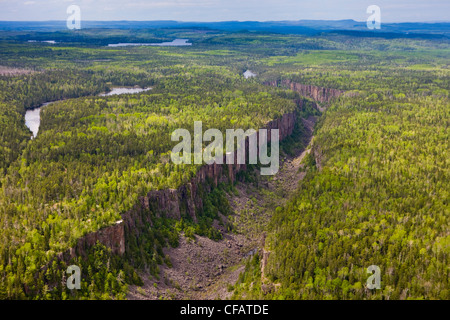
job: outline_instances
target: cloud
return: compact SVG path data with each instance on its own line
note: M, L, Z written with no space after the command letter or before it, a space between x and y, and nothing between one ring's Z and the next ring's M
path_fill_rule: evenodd
M24 2L15 0L0 0L0 20L19 20L23 21L52 20L63 20L67 18L66 9L71 4L80 5L83 19L88 20L165 20L198 21L251 20L265 21L270 20L290 20L313 19L331 20L352 19L364 22L367 18L366 8L370 5L376 3L381 9L382 21L419 21L448 20L448 13L450 9L450 2L446 0L388 0L318 0L157 0L28 0Z

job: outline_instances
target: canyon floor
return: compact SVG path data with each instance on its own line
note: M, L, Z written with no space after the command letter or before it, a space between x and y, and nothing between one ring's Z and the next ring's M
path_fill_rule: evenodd
M256 173L258 179L252 183L246 183L238 182L235 186L234 191L227 196L235 214L226 217L222 216L223 221L231 222L234 227L234 231L226 233L218 223L214 225L223 233L223 239L219 241L214 241L208 238L199 236L192 240L181 235L178 248L165 248L164 252L170 257L172 267L161 266L159 280L145 273L139 274L145 283L142 287L131 286L127 298L132 300L151 299L229 299L233 293L229 288L237 282L240 273L244 270L246 260L260 250L263 235L272 214L276 207L283 205L297 188L298 182L307 174L303 169L302 159L310 151L310 147L313 140L313 128L316 121L316 117L301 120L307 132L302 141L306 147L295 151L293 155L280 155L281 164L279 172L273 176L262 176Z

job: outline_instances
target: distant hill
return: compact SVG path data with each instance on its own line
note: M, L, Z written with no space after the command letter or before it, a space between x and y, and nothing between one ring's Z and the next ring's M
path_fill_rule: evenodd
M240 31L244 30L253 31L259 31L281 33L306 34L310 35L324 32L347 31L359 31L375 33L396 33L405 35L414 34L421 34L428 35L432 34L450 36L450 22L426 22L404 23L382 23L380 30L371 30L367 29L366 22L362 22L351 20L310 20L288 21L268 21L264 22L254 21L193 22L187 22L167 20L155 21L82 21L82 28L114 28L123 29L146 28L204 28L229 31ZM66 29L66 21L0 21L0 30L31 31L54 31Z

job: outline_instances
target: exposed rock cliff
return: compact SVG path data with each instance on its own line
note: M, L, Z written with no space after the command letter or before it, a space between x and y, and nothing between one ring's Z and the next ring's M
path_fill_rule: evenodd
M288 79L283 80L269 81L264 84L276 87L281 85L289 88L294 91L299 92L303 96L311 98L319 102L329 102L331 99L336 98L342 95L347 92L342 90L327 88L311 85L302 84L294 82Z
M65 260L73 257L77 254L84 254L84 249L93 245L98 241L111 249L114 254L124 254L127 246L126 239L130 237L139 237L140 232L145 232L145 225L152 224L150 212L154 213L158 216L163 216L178 219L184 214L188 214L195 222L197 218L197 212L203 208L203 195L205 191L209 192L212 186L216 186L221 182L234 182L239 171L246 170L246 164L226 164L224 155L224 165L215 164L202 166L192 180L176 189L152 190L145 196L140 198L138 202L132 209L122 215L122 220L113 225L88 234L78 240L76 246L58 256ZM328 102L332 99L341 96L345 91L297 83L289 80L267 82L264 84L272 86L286 86L304 96L309 97L319 102ZM264 128L268 129L267 137L269 142L271 137L270 129L278 129L280 141L292 134L296 121L295 112L285 114L279 118L268 122ZM303 100L297 100L296 103L300 111L303 105ZM265 252L263 260L267 260L269 252ZM248 139L245 144L248 146Z
M212 186L216 186L221 182L234 182L239 171L246 170L246 164L226 164L224 155L224 165L215 164L202 166L192 180L176 189L152 190L145 196L140 198L137 204L130 210L122 215L122 220L114 225L100 229L79 239L75 247L64 253L64 258L74 256L78 253L83 253L85 248L93 245L98 241L111 249L115 254L123 254L126 249L125 239L131 236L138 237L140 233L145 231L145 225L152 224L149 212L153 212L158 216L164 216L176 219L180 219L183 214L188 214L195 222L197 218L197 212L203 208L203 195L205 191L209 192ZM287 79L267 82L264 84L277 87L281 85L319 102L327 102L344 94L349 94L341 90L302 84ZM267 137L269 142L271 137L270 129L278 129L280 141L292 134L296 121L295 112L285 114L279 118L268 122L264 128L268 129ZM301 111L303 104L303 100L295 101ZM315 105L319 110L323 111L319 104ZM316 159L321 157L315 151ZM317 165L320 169L320 160ZM248 148L248 138L246 144Z
M298 92L302 95L313 99L319 102L329 102L331 99L336 98L344 94L344 91L336 89L319 87L320 86L308 85L293 82L290 80L282 80L281 84L288 87L292 90Z
M125 239L131 236L137 237L145 230L145 226L152 223L149 211L159 216L164 216L176 219L180 219L183 214L188 214L195 222L197 218L197 212L203 208L203 195L205 191L209 192L212 186L216 186L221 182L234 182L239 171L246 170L246 164L226 164L224 155L224 165L215 164L202 166L192 180L176 189L152 190L145 196L140 198L137 204L130 210L122 215L122 220L113 225L88 234L77 240L77 245L59 256L64 259L71 258L80 253L83 254L85 248L92 246L98 241L111 249L113 253L122 254L126 251ZM285 86L307 97L319 102L327 102L344 94L349 95L345 91L297 83L287 79L267 82L264 84L276 87ZM279 129L279 137L281 141L292 134L296 121L295 112L285 114L279 118L268 122L264 129L268 129L267 136L269 142L271 136L270 129ZM303 100L295 101L301 111L303 104ZM319 159L318 150L314 149L314 155ZM267 259L270 252L266 252L263 260ZM317 104L317 108L322 111L324 110ZM318 161L318 166L320 169L320 161ZM248 138L246 144L248 148Z
M150 212L154 213L158 216L164 216L177 219L180 219L183 214L188 214L195 222L197 218L197 212L203 208L203 195L205 191L209 192L212 186L216 186L221 182L234 182L239 171L246 170L246 164L237 164L236 154L234 164L226 164L225 157L222 165L216 163L202 166L197 172L196 176L187 183L175 189L152 190L145 196L140 198L137 204L130 210L122 215L122 220L111 226L100 229L96 232L90 233L79 239L74 247L59 256L67 261L72 258L77 254L84 254L84 248L92 246L98 241L107 247L112 249L113 253L122 255L126 249L126 239L131 236L138 237L140 233L145 231L145 224L152 224ZM268 131L267 136L269 142L271 139L271 129L279 129L279 137L281 141L292 134L296 121L296 116L294 112L284 114L281 118L270 121L265 127Z
M85 248L91 247L95 245L97 241L103 244L107 247L110 248L113 253L121 255L125 252L125 235L123 219L115 223L114 225L103 228L95 232L89 233L82 237L78 239L76 245L63 253L58 254L58 259L62 260L67 262L78 255L85 255Z

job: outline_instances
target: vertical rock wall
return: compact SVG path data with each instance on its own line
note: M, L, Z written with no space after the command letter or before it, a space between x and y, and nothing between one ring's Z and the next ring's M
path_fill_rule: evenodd
M61 254L60 257L65 259L73 257L77 254L84 254L84 249L93 245L98 241L111 249L113 253L121 255L125 253L126 247L126 239L131 236L138 237L144 225L152 224L149 212L153 212L160 216L164 216L176 219L180 219L183 214L188 214L195 222L197 218L197 212L203 208L203 190L210 191L211 185L216 186L221 182L234 182L238 172L246 170L246 164L236 164L236 154L234 164L226 164L225 157L222 165L216 163L202 166L192 180L176 189L152 190L145 196L140 198L137 204L130 210L122 215L122 220L117 222L113 225L88 234L78 240L75 247ZM280 85L289 87L290 89L319 102L328 102L332 99L340 96L346 92L341 90L301 84L288 80L266 82L265 84L276 87ZM271 129L278 129L280 141L292 134L296 121L295 112L291 112L267 123L265 127L268 131L267 136L269 143L271 136ZM301 110L303 101L295 101ZM248 151L248 138L245 145Z
M236 164L236 154L234 164L226 164L225 154L223 164L217 164L205 165L200 168L195 176L187 183L175 189L152 190L145 196L140 198L137 204L130 210L122 215L122 220L113 225L88 234L78 240L76 246L63 254L65 259L73 257L77 254L83 254L85 248L91 247L98 241L111 249L113 253L121 255L126 251L125 239L130 236L139 236L140 231L144 225L151 222L150 211L155 213L159 216L164 216L176 219L180 219L183 214L188 214L195 222L197 218L197 212L203 208L203 193L201 189L206 188L208 192L211 185L216 186L221 182L235 182L237 173L246 169L246 164ZM270 121L266 124L268 142L270 141L272 129L279 129L279 139L282 140L292 134L296 121L296 116L294 112L284 114L281 118Z
M329 102L331 99L336 98L344 94L346 91L336 89L319 87L320 86L309 85L297 83L290 80L287 79L267 82L264 84L276 87L280 85L290 88L292 90L300 93L300 95L311 98L316 101L321 102Z

